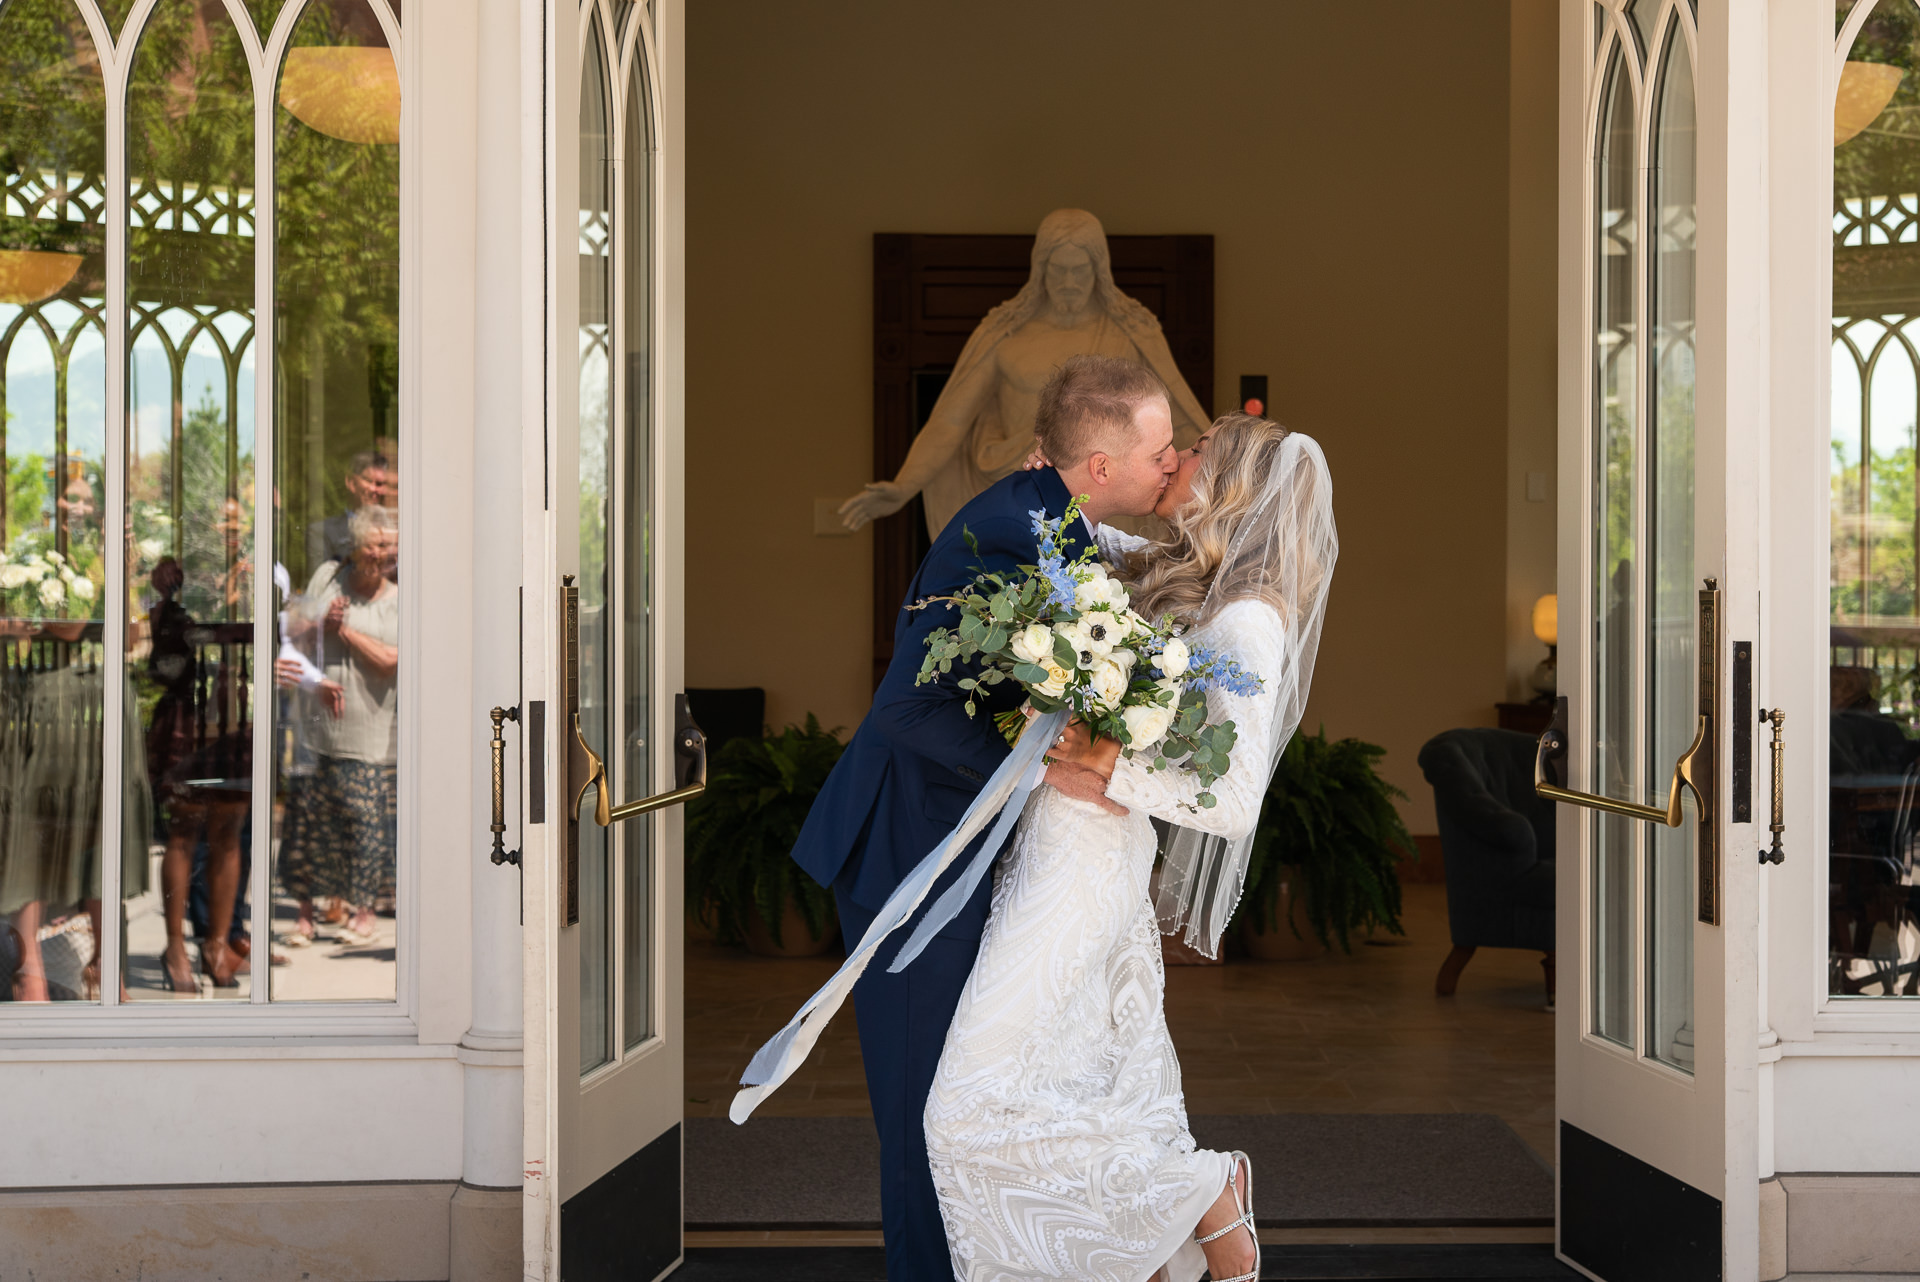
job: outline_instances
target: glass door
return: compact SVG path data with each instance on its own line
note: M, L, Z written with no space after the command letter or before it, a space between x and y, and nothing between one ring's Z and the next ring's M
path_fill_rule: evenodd
M1561 464L1560 597L1563 620L1559 719L1542 741L1539 790L1558 801L1557 935L1578 980L1557 1007L1558 1247L1563 1260L1606 1282L1748 1276L1757 1181L1738 1155L1752 1143L1751 1094L1730 1088L1752 1062L1754 1042L1729 1025L1729 986L1752 982L1753 962L1736 944L1754 935L1750 871L1725 857L1740 819L1727 804L1728 754L1743 731L1736 655L1751 656L1756 590L1747 511L1729 497L1749 482L1728 465L1755 420L1740 407L1764 370L1726 321L1744 305L1764 316L1764 292L1743 303L1740 291L1765 278L1764 238L1746 239L1755 213L1732 195L1729 159L1751 139L1704 122L1742 119L1731 107L1746 81L1703 79L1702 67L1723 67L1750 32L1701 22L1689 0L1568 0L1562 8Z
M666 406L678 356L663 356L677 330L661 282L671 251L662 214L660 7L587 1L574 13L556 9L548 48L569 51L551 70L554 198L566 215L548 220L551 272L552 438L540 440L554 484L528 488L528 546L547 549L529 565L525 630L542 638L541 653L528 653L529 738L550 750L544 781L529 785L530 808L545 821L527 843L529 960L527 989L547 1041L529 1087L528 1169L541 1179L527 1221L529 1277L654 1279L680 1260L682 1107L680 805L704 786L704 749L680 691L681 624L665 593L678 590L678 423Z

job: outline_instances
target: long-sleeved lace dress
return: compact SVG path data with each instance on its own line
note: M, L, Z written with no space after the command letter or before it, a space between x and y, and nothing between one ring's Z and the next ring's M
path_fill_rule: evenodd
M1206 1265L1192 1231L1230 1177L1229 1155L1197 1149L1188 1129L1178 1061L1166 1025L1158 926L1148 887L1157 843L1148 815L1232 836L1252 830L1267 781L1258 764L1270 760L1282 652L1280 615L1264 602L1238 600L1193 631L1191 640L1227 652L1268 683L1252 698L1209 691L1211 717L1237 723L1239 765L1214 785L1215 808L1184 809L1200 791L1191 773L1120 760L1107 793L1130 810L1123 818L1042 785L1030 797L1009 853L997 867L990 922L953 1021L924 1116L929 1155L954 1264L960 1282L1038 1279L1144 1282L1165 1264L1172 1282L1196 1282Z

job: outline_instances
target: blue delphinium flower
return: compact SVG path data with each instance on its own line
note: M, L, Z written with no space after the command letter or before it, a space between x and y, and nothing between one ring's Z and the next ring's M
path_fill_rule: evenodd
M1261 678L1245 671L1237 661L1218 652L1199 646L1193 646L1192 651L1190 674L1187 684L1187 689L1203 692L1215 685L1230 693L1243 696L1251 696L1259 693L1263 685Z
M1066 566L1063 558L1056 553L1041 557L1038 569L1051 586L1052 590L1049 597L1050 604L1061 608L1071 608L1075 600L1076 581Z

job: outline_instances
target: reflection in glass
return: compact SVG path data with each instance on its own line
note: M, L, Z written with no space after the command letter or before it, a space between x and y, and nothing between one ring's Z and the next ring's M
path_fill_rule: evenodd
M128 235L127 624L123 641L139 724L128 729L123 759L128 781L152 780L151 816L161 843L156 896L126 888L127 937L123 983L131 1000L173 995L240 998L248 996L251 946L248 841L252 757L253 369L253 122L250 72L240 39L220 4L160 0L142 31L127 92Z
M68 1001L97 999L102 885L103 541L101 510L105 412L103 317L104 97L98 61L84 26L66 0L14 0L0 9L0 377L0 502L5 538L0 553L0 1001ZM121 872L128 888L143 887L144 846Z
M1653 48L1656 38L1655 25L1658 19L1661 0L1627 0L1627 10L1632 22L1645 63L1645 54Z
M399 149L340 128L327 133L290 109L284 81L274 109L276 339L274 576L276 603L273 713L274 926L288 963L273 970L273 1000L392 1000L396 991L400 577L398 395ZM313 0L294 26L286 67L342 58L392 66L382 27L364 0ZM380 96L375 108L391 112L397 101Z
M1652 572L1648 629L1650 750L1644 779L1649 797L1663 796L1675 762L1689 745L1696 729L1699 686L1695 661L1698 588L1694 551L1694 358L1695 168L1696 144L1692 71L1683 35L1676 25L1669 30L1658 91L1649 192L1651 421L1648 561ZM1695 814L1678 828L1653 827L1647 879L1648 1054L1689 1071L1693 1062L1692 981L1694 902L1693 873L1697 827Z
M625 777L627 796L653 791L655 754L652 749L651 604L653 540L651 398L651 165L653 154L645 58L637 49L626 97L622 162L620 262L624 294L619 334L624 415L621 448L624 452L622 630L620 639L627 745ZM652 1034L654 909L653 820L624 824L623 1042L631 1048Z
M1633 687L1636 654L1637 566L1634 546L1637 403L1633 276L1638 228L1634 213L1634 122L1630 80L1617 45L1610 59L1597 149L1594 374L1595 471L1594 612L1596 635L1592 789L1610 796L1633 798L1639 776L1634 759L1636 715ZM1624 1044L1632 1045L1633 919L1634 856L1640 826L1633 820L1596 813L1592 861L1593 1033Z
M612 371L610 346L612 278L612 119L598 18L592 24L581 75L579 178L579 446L578 475L580 726L588 744L607 745L611 726L613 667L611 624ZM579 824L580 996L580 1068L585 1073L613 1056L612 867L610 834L587 817Z
M1884 109L1869 121L1870 104L1842 129L1837 116L1834 167L1830 619L1829 991L1836 996L1912 996L1920 993L1920 877L1915 874L1920 845L1920 709L1916 709L1916 682L1920 682L1920 608L1916 604L1915 388L1920 368L1920 276L1913 267L1920 222L1920 76L1915 75L1920 12L1903 0L1875 7L1846 55L1848 73L1884 85L1899 81Z

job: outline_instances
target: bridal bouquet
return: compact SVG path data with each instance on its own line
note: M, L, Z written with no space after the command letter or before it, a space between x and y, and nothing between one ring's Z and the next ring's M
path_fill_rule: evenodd
M1042 713L1066 708L1096 734L1119 740L1127 757L1151 755L1150 770L1177 765L1195 772L1201 785L1198 807L1216 804L1208 788L1229 770L1237 732L1232 721L1209 723L1205 691L1212 685L1244 696L1259 692L1263 680L1227 656L1184 641L1170 617L1151 622L1131 608L1128 592L1090 548L1070 561L1061 545L1062 526L1080 519L1078 498L1057 521L1038 510L1030 513L1039 543L1038 565L1021 565L1014 574L985 571L955 594L917 601L916 610L943 602L960 613L956 624L930 632L918 684L938 681L960 663L966 670L958 681L970 717L983 692L1010 681L1024 690L1027 703ZM1025 727L1025 712L1017 710L995 718L1010 741Z

